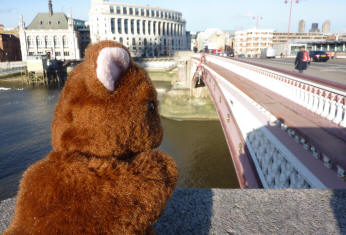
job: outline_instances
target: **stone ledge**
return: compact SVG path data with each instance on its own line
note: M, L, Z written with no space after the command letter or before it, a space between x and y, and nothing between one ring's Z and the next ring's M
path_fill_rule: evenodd
M284 234L346 234L346 190L325 190L313 189L305 190L283 189L266 190L258 189L245 190L237 189L177 189L168 203L164 214L155 225L156 234ZM15 202L15 198L11 198L0 202L0 234L7 227L13 214L13 209Z

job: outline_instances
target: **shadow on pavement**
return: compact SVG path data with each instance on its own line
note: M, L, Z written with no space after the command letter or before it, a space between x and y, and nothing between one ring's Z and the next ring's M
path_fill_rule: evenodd
M158 235L163 234L208 234L211 226L211 222L213 202L213 193L211 189L177 189L174 193L172 197L167 204L164 214L159 219L154 226L155 233Z

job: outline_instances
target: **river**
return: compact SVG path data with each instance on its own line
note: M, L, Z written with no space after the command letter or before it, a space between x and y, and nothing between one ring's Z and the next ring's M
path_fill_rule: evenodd
M13 84L2 84L0 80L0 200L6 199L15 195L18 188L18 184L22 174L28 166L44 157L52 148L50 143L51 139L51 123L53 118L55 105L58 99L61 89L35 88L22 88L21 83ZM178 164L179 172L179 176L178 187L201 188L235 188L239 187L227 146L219 121L178 121L162 118L162 122L164 130L164 140L159 148L173 157ZM167 84L163 83L156 83L157 88L162 89L167 89Z

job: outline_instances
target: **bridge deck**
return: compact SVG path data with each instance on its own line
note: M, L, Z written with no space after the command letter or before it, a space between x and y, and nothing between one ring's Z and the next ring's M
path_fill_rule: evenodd
M310 143L318 147L320 151L324 153L334 162L346 168L346 159L345 155L346 151L346 132L344 128L340 128L338 125L319 116L305 108L285 98L234 73L218 65L208 62L208 66L212 68L216 72L226 79L243 92L267 110L276 117L282 119L287 126L293 129L306 139Z

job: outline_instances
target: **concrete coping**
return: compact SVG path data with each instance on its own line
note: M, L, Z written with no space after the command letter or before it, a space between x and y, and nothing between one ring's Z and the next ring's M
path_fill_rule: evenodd
M168 203L164 213L154 226L156 234L346 234L346 190L330 190L310 189L306 190L288 189L273 189L269 190L257 189L246 190L238 189L176 189L175 193ZM0 202L0 233L2 233L9 224L12 216L16 198L10 198Z

